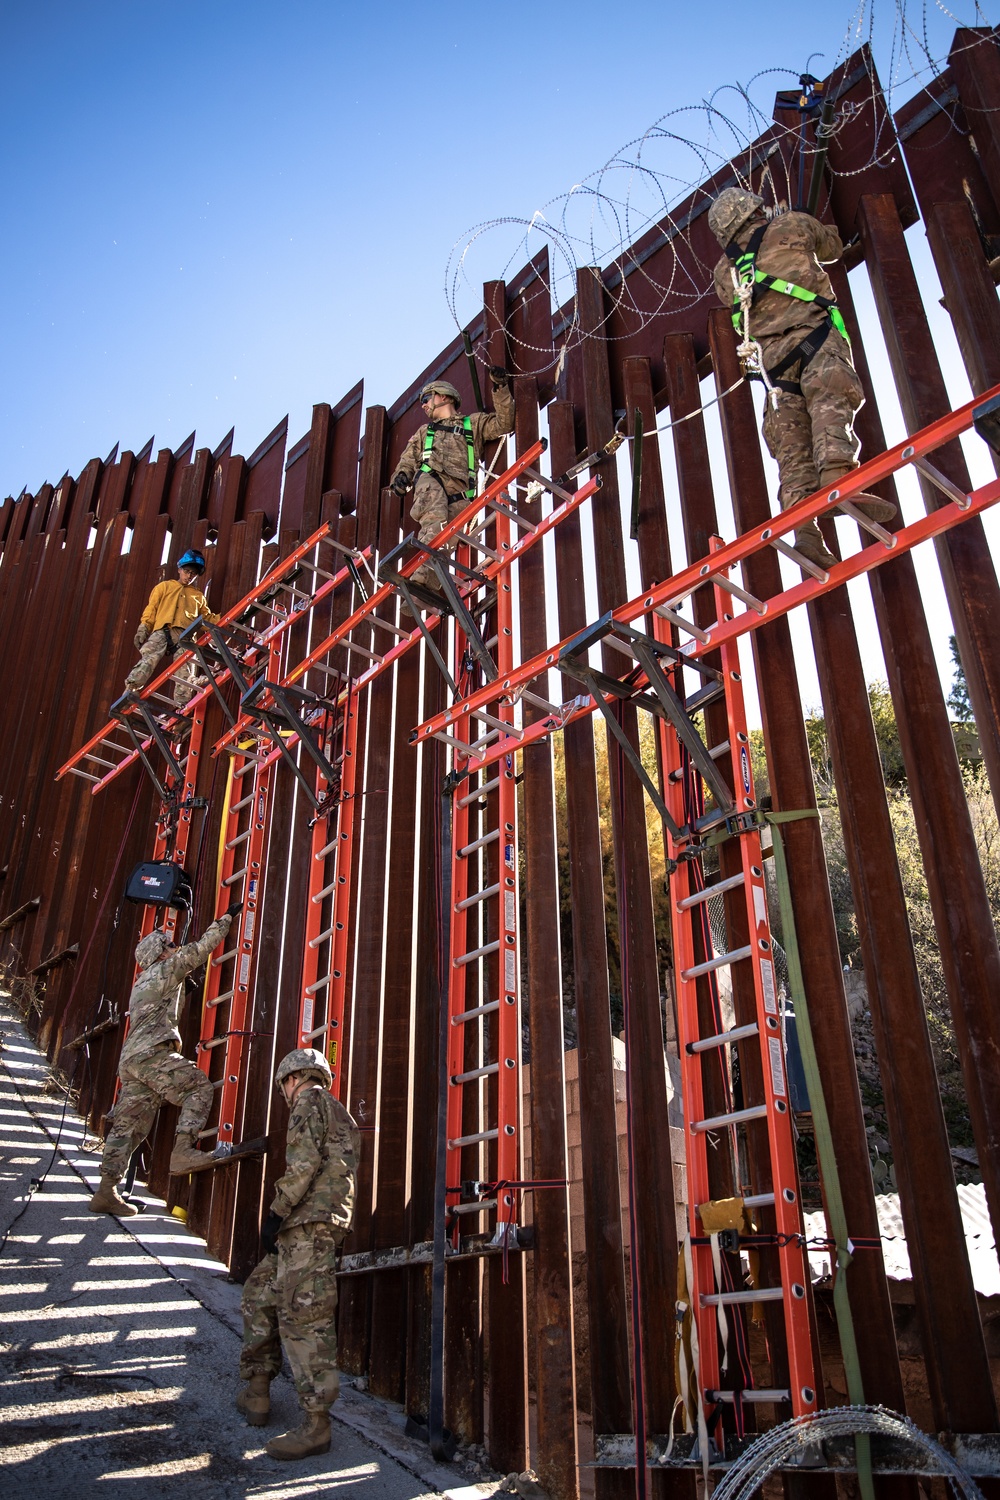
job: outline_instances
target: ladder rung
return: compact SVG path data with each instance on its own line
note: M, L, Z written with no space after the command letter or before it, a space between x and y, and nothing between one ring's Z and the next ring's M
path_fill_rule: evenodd
M676 904L678 911L685 911L717 895L723 894L742 885L745 879L743 872L716 883L683 899Z
M436 731L430 736L450 746L465 759L487 744L499 737L499 731L493 730L486 736L475 742L468 744L443 731Z
M730 750L730 741L726 739L708 750L709 757L714 760L721 758L724 754Z
M306 994L312 995L326 988L332 983L332 974L306 987Z
M211 1050L225 1044L228 1039L225 1035L221 1037L207 1042L200 1042L201 1051ZM218 1087L224 1086L225 1080L223 1079L213 1086Z
M740 1391L739 1396L741 1404L750 1404L757 1403L776 1404L782 1402L790 1402L791 1394L789 1390L785 1390L762 1388L756 1388ZM717 1390L706 1393L711 1401L734 1404L736 1397L734 1392L730 1390Z
M112 740L103 738L98 742L110 749L118 751L123 754L128 755L132 753L134 748L133 746L123 746Z
M757 613L763 616L767 611L767 604L728 579L722 574L716 573L711 576L711 581L719 587L745 603Z
M873 535L889 549L897 544L894 535L879 524L871 520L857 507L850 500L846 500L838 507L841 513L850 517L864 530ZM968 504L968 497L962 496L963 502L959 507L966 510ZM960 496L962 491L956 491Z
M399 638L405 638L412 634L412 630L409 631L392 623L380 616L373 614L367 617L367 622L371 625L385 630Z
M335 880L311 897L312 903L319 903L335 889L337 882Z
M699 1295L699 1300L702 1306L746 1305L758 1302L781 1301L784 1297L784 1290L780 1287L774 1288L762 1288L755 1290L743 1290Z
M491 898L499 893L501 889L501 884L497 883L467 897L455 904L455 911L461 911L466 910L478 903Z
M309 947L313 949L318 947L332 935L336 927L332 925L327 929L319 934L314 938L309 941Z
M465 846L457 852L457 858L465 858L477 850L500 839L500 830L496 829L483 836L479 839Z
M476 1018L500 1010L500 1001L496 1000L470 1010L457 1014L451 1018L451 1024L456 1026Z
M384 657L353 641L348 641L344 643L349 651L355 652L362 655L369 660L378 664L383 663Z
M254 799L255 793L251 792L237 802L232 804L229 809L230 814L236 813L251 803Z
M496 500L486 501L487 508L505 515L526 531L533 532L537 530L536 524L512 509Z
M492 1063L483 1067L451 1076L451 1085L460 1085L495 1074L499 1071L499 1063Z
M504 555L476 539L476 534L459 532L451 541L458 545L465 544L475 548L495 561L500 562L504 561ZM484 528L478 527L477 532Z
M239 947L234 947L234 949L229 950L218 956L212 959L212 967L219 967L230 959L237 955L239 951Z
M695 979L722 967L729 966L750 957L753 951L752 947L748 945L739 949L731 951L681 972L681 979L686 982Z
M247 873L247 867L243 867L242 869L236 872L222 881L223 886L229 886L234 884Z
M532 704L545 710L548 714L561 717L563 711L562 706L555 705L540 696L525 689L521 695L523 700Z
M699 1053L739 1041L758 1034L758 1024L754 1022L725 1032L687 1044L687 1052L692 1053Z
M702 1133L766 1117L768 1111L766 1105L759 1105L698 1121L692 1121L690 1127L693 1132Z
M69 768L70 773L91 781L95 783L102 779L98 776L84 771L75 766Z
M243 766L233 772L233 777L234 781L240 779L254 769L263 764L263 758L251 757L245 762ZM232 750L229 752L233 755L243 753L238 750Z
M326 845L315 853L314 858L317 860L323 860L336 846L339 839L335 838Z
M232 999L235 993L235 986L234 988L212 999L207 1002L209 1008L213 1008L223 1004Z
M666 619L678 628L683 630L702 643L707 645L711 640L710 631L702 628L678 614L666 606L661 606L654 609L654 613Z
M492 725L498 732L517 733L516 727L510 722L498 718L481 709L472 710L471 717L479 722Z
M91 752L85 754L84 759L91 761L99 765L114 769L123 763L119 761L109 761Z
M743 1200L745 1207L749 1208L773 1206L775 1202L775 1194L771 1192L754 1195L744 1195Z
M329 1029L329 1022L327 1022L307 1034L307 1040L312 1041L317 1037L326 1033Z
M448 1149L451 1150L479 1143L497 1139L499 1134L497 1128L448 1140Z
M336 575L332 574L315 564L303 560L300 565L315 575L323 578L328 581L333 581Z
M494 1198L476 1203L462 1203L450 1206L448 1210L449 1214L479 1214L496 1208L498 1201Z
M498 939L472 951L453 960L453 967L460 967L473 962L482 957L498 951L501 945Z
M482 796L499 787L501 779L499 775L483 784L459 799L456 805L460 808L468 806Z
M253 828L249 828L240 834L225 843L225 850L231 850L235 848L246 841L252 836Z

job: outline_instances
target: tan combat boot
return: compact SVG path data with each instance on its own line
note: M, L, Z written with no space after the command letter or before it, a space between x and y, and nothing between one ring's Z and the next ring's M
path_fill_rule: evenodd
M878 524L883 524L893 519L898 512L895 504L869 492L862 491L846 498L845 503L856 506L866 518ZM834 487L843 479L849 476L854 470L823 470L820 483L823 488Z
M110 1174L102 1173L99 1186L89 1203L89 1210L96 1213L107 1213L120 1217L130 1217L139 1214L139 1209L118 1195L117 1188L117 1180Z
M197 1135L193 1131L176 1135L169 1163L169 1173L173 1175L182 1175L195 1171L199 1171L212 1164L212 1154L196 1150Z
M794 548L807 559L825 570L829 570L836 564L837 560L827 547L824 541L817 521L814 519L794 532Z
M250 1426L265 1426L270 1414L270 1399L269 1394L271 1377L265 1374L255 1374L250 1376L248 1382L238 1394L236 1398L236 1407L246 1418Z
M331 1428L329 1415L326 1411L304 1412L304 1419L299 1426L270 1440L266 1446L267 1453L274 1458L284 1460L298 1460L329 1451L331 1444Z

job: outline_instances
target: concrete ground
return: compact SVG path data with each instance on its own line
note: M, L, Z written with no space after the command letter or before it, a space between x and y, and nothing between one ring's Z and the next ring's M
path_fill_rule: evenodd
M272 1386L273 1425L251 1429L236 1411L240 1289L198 1238L146 1191L136 1191L144 1212L126 1221L88 1213L87 1202L98 1178L99 1158L61 1090L51 1088L48 1068L6 997L0 994L0 1490L5 1499L92 1496L228 1500L248 1496L278 1500L351 1491L351 1500L407 1500L443 1493L461 1500L479 1500L496 1489L496 1479L468 1460L446 1467L435 1464L426 1446L405 1437L403 1411L346 1385L334 1410L332 1451L295 1464L272 1460L263 1449L267 1438L297 1423L298 1406L290 1380L282 1375Z

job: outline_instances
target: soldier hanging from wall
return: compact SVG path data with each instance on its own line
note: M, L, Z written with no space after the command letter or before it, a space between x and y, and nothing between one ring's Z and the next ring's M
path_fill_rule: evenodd
M269 1456L293 1461L328 1451L331 1443L330 1408L339 1395L336 1332L337 1285L335 1257L353 1222L360 1135L352 1116L331 1094L332 1072L323 1052L308 1047L290 1052L277 1067L275 1084L290 1109L284 1174L276 1183L271 1208L260 1233L264 1256L246 1282L242 1299L244 1333L239 1375L246 1382L235 1403L252 1426L265 1426L270 1416L270 1384L281 1368L282 1344L288 1357L304 1419L299 1426L267 1442Z
M197 1150L197 1141L209 1115L214 1096L213 1084L194 1062L180 1055L179 1010L184 979L204 963L226 936L243 903L236 901L207 928L201 939L178 948L158 929L142 939L134 952L139 969L129 1000L129 1028L119 1061L120 1091L103 1151L100 1186L89 1203L90 1210L127 1218L139 1210L119 1195L116 1187L125 1175L132 1154L151 1131L159 1108L165 1101L181 1107L168 1171L180 1175L214 1166L229 1158L232 1148L227 1144L210 1153Z
M764 439L779 468L779 501L783 510L821 488L832 486L859 465L860 444L852 428L855 415L864 403L863 389L853 365L849 337L823 265L839 260L844 248L836 229L803 212L789 212L770 218L759 195L732 186L719 194L710 207L707 221L725 251L714 271L715 288L721 301L733 309L733 322L743 341L739 350L747 368L758 358L768 392L762 427ZM795 532L795 548L819 567L830 568L837 561L824 542L816 519ZM864 491L849 501L874 522L885 523L896 515L896 506Z
M486 445L514 432L515 408L510 376L502 366L492 366L490 372L495 412L461 415L461 395L455 386L445 380L431 381L422 389L420 398L427 420L407 443L389 485L402 498L413 488L412 519L419 525L418 542L429 545L446 524L460 513L477 494L477 464L482 461ZM423 563L412 575L413 581L438 591L440 585L432 563Z

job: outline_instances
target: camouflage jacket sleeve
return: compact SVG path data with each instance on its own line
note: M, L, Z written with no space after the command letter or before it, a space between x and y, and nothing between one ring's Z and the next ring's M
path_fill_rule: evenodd
M228 913L224 913L209 925L202 937L177 949L170 957L169 962L171 983L178 986L187 975L204 963L212 952L229 932L233 920Z
M496 440L513 432L515 425L515 406L512 386L504 384L493 389L494 412L490 413L474 413L472 417L474 440L477 456L481 458L485 444Z
M393 473L389 484L399 474L404 475L408 482L412 481L421 461L421 457L428 424L423 424L417 430L406 445Z
M842 256L844 247L840 235L835 227L813 219L816 248L816 256L820 264L828 264L838 261Z
M286 1143L286 1170L275 1186L275 1196L270 1209L285 1220L305 1197L324 1164L327 1132L327 1119L324 1111L317 1106L318 1089L304 1089L296 1099L290 1114Z
M311 1087L302 1091L296 1099L291 1112L286 1145L286 1171L276 1184L271 1210L284 1220L284 1229L312 1221L327 1222L346 1234L353 1220L357 1168L360 1151L360 1137L355 1123L346 1109L322 1087Z

